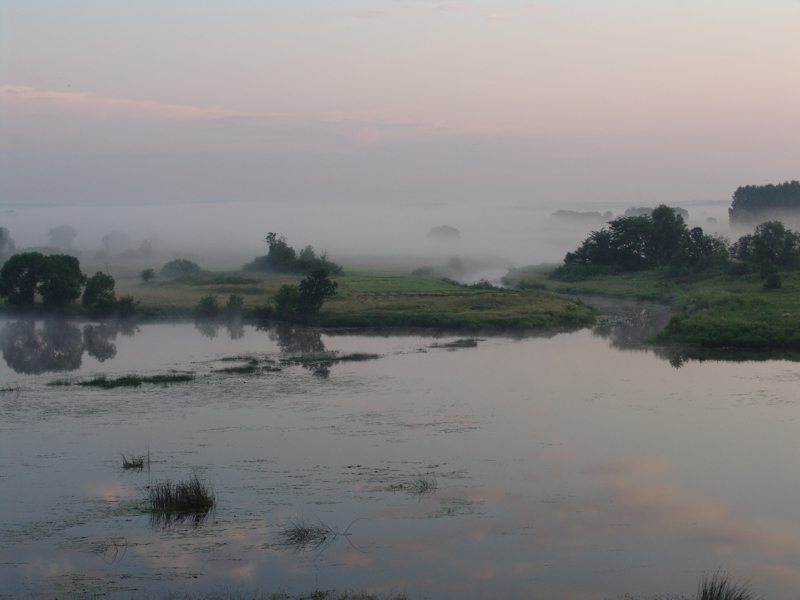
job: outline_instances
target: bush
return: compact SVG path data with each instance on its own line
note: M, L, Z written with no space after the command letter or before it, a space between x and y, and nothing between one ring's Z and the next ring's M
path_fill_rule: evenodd
M187 277L197 275L202 271L199 265L191 261L183 259L176 259L165 264L161 269L159 275L163 277L172 279L182 277Z
M336 295L338 286L337 282L330 280L328 271L323 268L319 268L300 282L299 286L291 285L283 285L279 290L275 298L275 313L278 318L289 321L305 321L318 314L326 298Z
M139 301L134 299L133 296L122 296L117 303L117 311L120 317L125 318L131 317L135 314L137 306L139 305Z
M239 315L243 312L244 302L244 297L240 294L230 294L227 302L225 308L226 312L231 316L235 316Z
M216 295L208 294L200 299L194 310L196 315L205 318L212 318L217 316L220 311L220 306Z
M773 272L766 277L763 286L764 290L779 289L782 287L782 279L777 272Z
M96 315L111 313L117 306L117 301L115 291L115 282L114 277L99 271L88 280L83 294L82 303L85 309Z
M145 284L155 277L155 270L151 268L141 270L140 277Z
M412 270L411 275L421 277L431 277L435 276L435 268L428 266L425 266Z

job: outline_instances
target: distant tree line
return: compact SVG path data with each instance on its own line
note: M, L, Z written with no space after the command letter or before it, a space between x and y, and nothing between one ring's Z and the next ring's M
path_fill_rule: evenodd
M775 272L780 268L786 270L800 269L800 234L788 229L780 221L768 221L757 226L753 234L745 235L731 245L723 236L705 234L701 227L689 228L681 216L673 209L661 204L648 215L618 217L608 223L608 227L591 233L574 252L567 253L563 264L552 275L555 279L574 280L593 275L614 274L662 268L668 268L672 276L684 276L704 272L715 274L743 274L758 271L765 279L771 276L772 286L778 287Z
M250 263L243 266L244 272L280 273L309 274L323 267L330 275L343 275L343 267L329 260L326 252L317 255L312 246L308 245L298 253L288 245L286 237L270 231L266 239L269 249L268 254L256 258Z
M800 181L795 180L776 185L771 184L759 186L753 185L739 187L734 193L731 207L729 209L729 218L731 226L740 225L750 225L759 221L780 218L788 213L795 213L800 212Z

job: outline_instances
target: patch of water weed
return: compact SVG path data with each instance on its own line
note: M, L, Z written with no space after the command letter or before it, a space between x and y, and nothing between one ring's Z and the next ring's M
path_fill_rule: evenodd
M62 379L58 379L51 381L46 384L47 386L58 387L65 387L72 386L75 382L75 380L67 378Z
M476 507L484 503L471 501L461 498L444 498L439 501L441 506L438 510L434 511L427 515L428 518L439 518L453 516L461 516L474 514L476 511Z
M128 545L127 539L123 536L113 536L105 539L94 542L90 544L90 553L101 558L107 564L112 565L123 560L126 553Z
M438 486L436 478L434 474L422 474L418 473L408 480L397 484L392 484L389 489L392 491L401 491L412 495L421 499L426 496L435 493Z
M127 375L111 379L104 375L99 376L90 380L82 381L78 381L73 384L86 387L98 387L102 389L112 389L118 387L139 387L145 383L166 385L172 383L179 383L193 381L195 377L193 373L178 373L176 372L151 376Z
M260 371L258 365L248 364L239 366L222 368L217 371L221 373L236 374L254 374Z
M13 397L14 400L18 399L24 389L22 385L18 383L7 385L2 386L4 387L0 387L0 396L4 396L8 395Z
M704 574L701 578L698 587L697 600L756 600L756 596L751 587L749 581L743 580L735 580L728 574L718 570L712 575Z
M132 453L126 453L122 452L120 453L122 460L122 469L125 470L136 471L140 472L146 469L149 471L151 463L149 449L145 455L136 455Z
M409 600L405 594L390 593L386 594L379 594L363 591L346 591L340 592L333 590L318 590L309 593L297 595L291 595L284 592L271 593L261 592L248 592L224 589L202 593L184 590L174 591L163 597L163 600Z
M151 484L147 490L147 499L152 525L161 528L165 528L173 524L184 523L198 526L204 522L217 502L212 486L195 474L185 480L173 482L169 479Z
M290 550L297 553L304 553L310 551L323 551L341 535L337 528L332 527L317 518L313 522L301 516L288 522L278 534L276 546L283 550Z
M479 341L486 341L478 338L463 338L454 341L441 344L436 343L430 346L432 348L445 348L450 349L473 348L477 347Z

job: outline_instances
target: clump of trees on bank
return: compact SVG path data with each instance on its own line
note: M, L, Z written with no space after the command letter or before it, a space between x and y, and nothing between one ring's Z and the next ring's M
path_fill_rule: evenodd
M329 259L326 252L317 255L312 246L308 245L298 253L288 245L286 237L270 231L266 239L269 249L267 254L256 258L250 263L243 266L243 271L248 272L277 273L310 274L321 268L325 269L330 275L343 275L343 268Z
M753 185L739 187L734 193L731 207L729 209L729 219L731 226L748 226L760 221L782 219L787 217L796 219L800 212L800 181L795 180L776 185L771 184L759 186Z
M81 272L79 259L71 255L57 254L46 256L38 252L25 252L13 255L5 262L0 270L0 298L4 299L7 306L18 309L28 309L34 306L37 294L41 297L43 305L49 309L64 309L82 297L82 306L91 314L97 316L113 313L123 316L130 316L138 303L130 296L117 299L114 289L116 280L110 275L100 272L89 278Z
M800 269L800 234L788 229L780 221L767 221L757 226L754 233L743 236L732 245L722 236L705 234L700 226L690 229L674 209L661 205L648 215L622 216L610 221L607 228L592 232L574 252L567 253L563 265L556 269L550 277L567 281L580 279L594 275L607 275L663 268L667 268L672 276L683 276L702 273L736 275L757 272L767 281L766 287L780 287L780 279L776 273L778 269L787 270Z

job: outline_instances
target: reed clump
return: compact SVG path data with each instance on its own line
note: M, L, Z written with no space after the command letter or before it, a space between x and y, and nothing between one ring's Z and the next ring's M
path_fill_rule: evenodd
M205 515L215 506L216 500L212 486L195 474L185 480L174 482L168 479L160 482L156 482L149 487L147 497L150 513L166 518L167 523L170 519L179 520L186 518L194 518L196 522L198 517Z
M142 471L146 469L150 470L150 455L149 451L143 455L135 455L131 453L120 453L122 460L122 466L123 470Z
M697 600L756 600L756 596L747 580L734 580L732 576L721 571L717 571L710 577L706 574L702 576L698 587Z
M340 534L337 529L326 524L318 519L314 522L308 521L301 516L296 519L292 520L279 532L277 544L279 548L301 552L319 550L323 549L333 542Z

